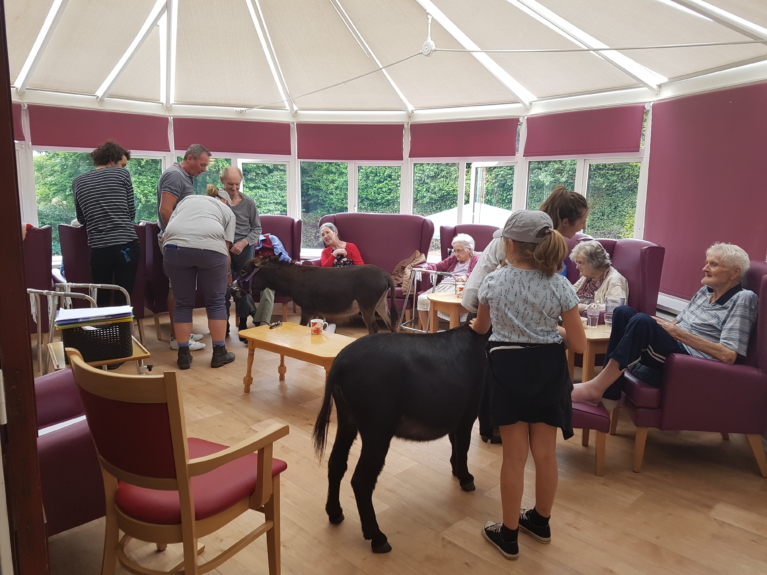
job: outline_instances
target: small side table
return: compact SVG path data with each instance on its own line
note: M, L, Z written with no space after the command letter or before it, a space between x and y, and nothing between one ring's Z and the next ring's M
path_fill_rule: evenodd
M430 302L430 318L429 333L437 333L439 321L438 312L446 313L450 318L450 329L460 326L460 316L469 312L462 305L462 299L450 292L442 292L429 294L428 298Z
M611 332L603 324L593 328L585 327L584 329L586 336L586 346L583 354L582 381L590 381L594 376L594 364L596 355L606 353ZM567 350L567 355L569 372L572 380L574 370L574 355L571 350Z
M131 361L136 361L137 373L140 375L149 369L143 365L143 360L149 358L151 354L136 338L132 336L132 352L131 356L127 357L87 362L89 366L106 368L108 364L125 363ZM54 371L66 369L64 346L62 341L48 343L48 352Z

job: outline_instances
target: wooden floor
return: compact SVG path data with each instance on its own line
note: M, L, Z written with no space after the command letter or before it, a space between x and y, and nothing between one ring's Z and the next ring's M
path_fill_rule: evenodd
M767 480L760 477L744 436L734 435L726 442L717 434L650 431L642 474L630 471L634 429L628 417L621 418L617 435L608 438L604 478L594 476L594 447L582 448L578 430L571 440L558 442L560 482L552 520L552 543L544 546L521 534L520 560L509 563L479 533L486 519L500 520L499 472L502 446L482 444L474 432L468 461L478 490L464 494L450 472L448 439L422 444L394 440L373 498L379 522L394 550L387 555L374 555L362 535L349 479L360 450L357 442L352 450L350 470L341 487L346 521L337 526L329 524L325 512L326 461L318 462L309 439L324 388L323 369L286 358L286 382L278 382L278 355L256 351L251 394L243 394L242 382L247 354L245 346L232 336L227 347L237 355L235 363L216 370L210 368L211 338L206 336L207 349L194 353L193 367L180 375L189 435L231 445L276 421L290 424L290 434L275 447L275 456L289 462L282 479L282 573L297 575L403 574L408 575L495 574L499 572L569 574L621 573L626 574L767 574ZM99 520L50 538L51 574L93 575L100 571L104 524ZM213 573L234 575L268 573L264 540L259 539ZM155 374L175 367L175 352L168 350L168 315L163 317L164 341L156 340L150 317L145 324ZM246 514L214 537L206 537L203 558L210 558L251 525L261 521L260 514ZM159 553L150 545L133 541L128 550L153 568L166 568L180 559L180 545ZM534 505L534 467L529 459L523 505ZM338 328L338 333L357 337L366 333L361 322ZM207 333L203 311L195 312L195 332ZM133 366L125 365L119 370L131 374Z

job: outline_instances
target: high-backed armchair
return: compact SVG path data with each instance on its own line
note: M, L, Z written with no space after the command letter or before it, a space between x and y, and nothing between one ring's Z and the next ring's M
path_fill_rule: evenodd
M53 281L51 268L52 254L52 231L50 226L44 226L40 228L31 228L27 230L25 239L22 245L23 251L25 282L26 289L53 290ZM41 326L41 333L49 333L49 328L47 298L41 298L41 308L38 312L38 320ZM29 320L29 333L37 332L37 326L30 313Z
M399 262L409 257L417 250L424 254L428 254L434 231L434 225L432 221L417 215L356 213L344 213L324 216L320 221L320 225L327 222L336 225L342 240L354 243L359 249L361 255L366 264L373 264L391 273ZM396 287L396 304L400 310L404 304L404 293L402 287ZM319 260L315 260L314 264L319 266Z
M470 235L475 240L475 252L482 252L493 239L493 234L498 228L494 226L478 224L461 224L453 226L440 226L440 235L441 257L442 261L447 258L449 254L448 252L452 247L451 243L453 238L457 235L462 233Z
M273 234L279 238L290 257L295 260L300 260L302 225L302 220L296 220L288 216L274 215L261 215L262 233L267 234ZM275 294L275 303L282 303L282 320L287 322L287 305L292 301L289 297L279 294ZM261 295L257 294L254 299L259 300Z
M633 471L640 472L649 427L667 430L705 431L721 433L726 440L729 433L742 433L746 435L763 477L767 477L767 461L761 439L767 428L767 304L767 263L763 261L751 261L751 266L742 280L743 287L755 292L759 297L760 304L757 322L750 341L746 365L728 365L719 361L697 358L681 354L671 354L665 361L661 388L651 387L628 372L624 372L625 381L623 397L623 404L637 428L633 465Z

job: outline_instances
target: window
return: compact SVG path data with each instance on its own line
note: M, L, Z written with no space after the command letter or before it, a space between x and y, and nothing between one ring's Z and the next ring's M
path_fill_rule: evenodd
M136 222L143 220L157 222L157 185L162 173L162 159L156 158L137 158L133 157L126 166L131 175L134 191L136 207Z
M287 215L287 164L281 163L265 163L243 162L242 167L243 176L242 193L255 200L260 215Z
M527 209L538 209L541 203L546 199L553 188L558 185L563 185L569 190L573 191L575 187L577 160L555 160L551 161L529 161L527 204Z
M379 213L398 214L400 210L401 166L358 166L357 178L358 182L358 212Z
M592 163L588 165L587 197L589 205L589 213L586 230L593 237L617 239L633 237L639 180L640 162L621 162L619 163Z
M464 222L502 227L511 213L515 170L515 166L484 166L475 164L474 171L474 191L472 205L464 209Z
M52 229L52 246L54 255L61 255L58 227L61 224L70 224L76 217L74 202L71 186L73 180L78 176L94 169L89 153L81 152L35 151L33 160L34 166L39 226L51 225Z
M324 248L318 228L320 219L325 215L348 212L348 164L344 162L301 162L300 170L301 186L301 196L303 228L302 236L302 248L317 250Z
M212 157L205 172L194 178L194 194L206 195L206 189L208 184L212 184L219 188L221 187L220 176L224 168L232 165L231 159ZM177 157L177 163L181 163L184 159L181 157Z
M435 236L431 243L429 255L439 259L440 254L439 231L440 225L457 225L458 185L459 163L416 163L413 167L414 178L413 193L413 213L427 217L435 223Z

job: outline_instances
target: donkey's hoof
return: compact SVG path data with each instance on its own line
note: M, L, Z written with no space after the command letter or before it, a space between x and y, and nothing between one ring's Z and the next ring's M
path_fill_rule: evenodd
M345 518L343 513L339 512L338 514L334 515L329 515L329 522L332 524L339 524L344 521Z
M475 486L473 479L469 481L470 482L460 484L461 489L466 492L474 491L476 489Z
M371 547L373 552L382 554L391 552L392 548L388 541L384 540L382 544L377 545L371 542Z

